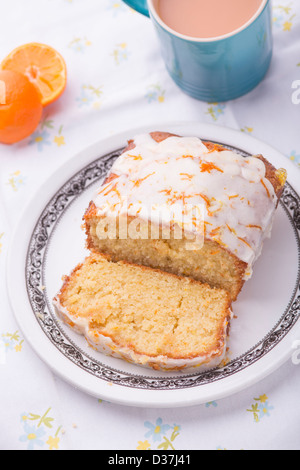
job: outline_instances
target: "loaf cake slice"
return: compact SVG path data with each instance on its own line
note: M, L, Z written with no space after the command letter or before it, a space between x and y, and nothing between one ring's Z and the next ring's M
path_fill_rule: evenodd
M277 170L261 155L246 158L224 147L192 137L181 137L159 131L135 137L114 164L108 177L95 195L83 217L87 238L87 246L90 251L109 255L113 261L124 260L134 264L147 266L182 276L186 276L218 288L227 290L233 301L237 299L245 281L251 277L254 264L261 252L264 239L270 236L275 212L286 180L286 170Z
M102 353L157 370L181 370L197 367L210 368L219 365L226 353L226 344L232 315L230 297L226 291L212 288L186 277L180 277L154 269L122 262L112 262L105 256L93 254L75 268L73 272L64 279L63 286L53 302L58 316L75 331L85 336L90 346Z

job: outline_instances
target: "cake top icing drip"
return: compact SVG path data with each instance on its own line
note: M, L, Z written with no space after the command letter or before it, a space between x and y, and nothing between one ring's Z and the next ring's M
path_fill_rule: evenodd
M215 241L249 265L248 275L251 276L251 266L260 253L263 240L270 232L277 203L277 198L272 184L266 177L266 167L263 161L255 156L245 158L235 152L217 147L210 149L197 137L170 137L158 143L148 133L134 137L135 148L126 151L117 159L112 168L110 181L102 186L95 196L93 201L100 215L113 216L124 214L146 220L150 220L154 223L184 225L195 234L204 234L205 238ZM198 207L203 217L194 217Z

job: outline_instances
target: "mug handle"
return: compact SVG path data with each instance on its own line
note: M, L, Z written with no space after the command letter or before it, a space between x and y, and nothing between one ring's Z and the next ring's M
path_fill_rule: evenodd
M147 0L123 0L123 2L127 4L130 7L148 17L150 17L149 11L147 5Z

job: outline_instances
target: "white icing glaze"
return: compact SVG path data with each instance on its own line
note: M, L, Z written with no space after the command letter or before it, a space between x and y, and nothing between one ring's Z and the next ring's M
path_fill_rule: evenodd
M218 243L248 265L245 280L251 276L253 264L261 252L263 240L270 235L277 199L273 186L266 177L266 168L264 162L255 157L245 158L232 151L209 151L198 137L169 137L158 144L148 133L134 137L135 148L124 152L116 161L111 170L117 177L100 188L93 200L100 216L114 216L127 215L154 223L186 225L196 236L201 232L204 237ZM200 207L204 216L204 224L194 223L191 207Z
M136 353L133 349L125 346L119 346L109 337L102 335L96 330L90 327L90 319L86 317L75 317L69 313L66 307L62 306L58 299L59 295L54 299L53 303L57 316L65 323L69 325L75 332L84 336L91 347L97 351L109 356L124 360L130 363L138 364L144 367L163 371L182 370L187 370L197 368L198 371L210 369L218 366L225 359L227 338L228 320L224 320L223 330L221 335L222 339L220 342L220 349L213 351L209 354L195 357L190 359L176 359L161 355L153 357L146 355ZM233 316L231 309L229 312L230 320Z

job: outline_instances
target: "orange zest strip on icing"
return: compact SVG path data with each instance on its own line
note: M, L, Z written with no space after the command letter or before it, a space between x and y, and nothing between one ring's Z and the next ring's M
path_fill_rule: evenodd
M210 233L212 237L216 236L221 228L221 226L219 227L217 227L210 232Z
M195 194L197 197L197 195L199 196L205 201L207 210L209 216L212 216L213 215L209 208L211 204L211 202L207 196L202 194L203 193L198 193L200 194Z
M170 196L167 200L166 202L170 204L174 203L177 199L178 201L178 197L176 192L172 192L174 191L170 188L168 189L167 189L159 191L161 193L165 193L166 196Z
M119 199L121 199L121 195L117 188L117 183L115 183L112 187L108 189L106 193L104 193L104 196L107 196L110 192L114 191L118 195Z
M208 206L210 206L211 203L210 202L209 198L207 196L202 194L202 193L197 194L205 201Z
M122 197L119 191L115 186L113 189L113 190L118 196L121 201Z
M169 189L165 189L158 192L163 193L165 193L167 195L171 195L172 191L172 190L170 187Z
M231 199L238 198L239 197L238 193L237 195L228 196L230 200Z
M182 156L177 158L177 160L181 159L182 158L189 158L193 159L195 158L191 155L182 155Z
M256 228L260 230L262 230L262 227L258 225L248 224L250 225L248 225L245 227L252 228Z
M222 210L223 206L224 205L222 201L219 201L220 205L219 208L216 209L212 211L210 209L210 214L213 215L218 212Z
M99 195L103 193L108 190L104 195L107 195L110 191L113 188L110 188L108 191L109 185L110 186L112 186L113 181L110 182L104 185L102 189L98 192L98 196ZM116 187L116 182L115 185Z
M142 156L139 154L138 156L134 155L127 154L128 157L132 158L137 161L139 160L143 160Z
M195 222L197 222L197 218L196 217L192 217L192 225L193 223L194 227L197 227L197 223Z
M234 234L236 235L236 231L226 223L226 225L229 231Z
M168 202L173 203L181 200L185 205L185 199L193 197L190 194L189 196L184 192L179 193L175 192L173 198L168 199L167 203Z
M143 178L137 179L139 180L131 181L134 183L134 187L139 187L142 183L144 181L151 176L155 174L155 172L154 172L150 174L149 174Z
M262 178L261 181L261 182L264 187L266 190L267 194L270 199L270 196L271 198L270 193L266 185L263 180Z
M185 205L185 199L193 197L192 195L186 195L186 193L184 192L178 193L180 192L174 191L170 188L169 189L165 189L158 192L163 193L165 193L166 196L170 196L170 198L168 198L166 202L170 204L172 204L175 202L181 200Z
M218 167L212 162L202 162L200 166L200 171L202 172L206 172L211 173L211 171L215 170L220 172L223 173L224 173L224 171Z
M182 179L186 180L190 180L196 175L185 173L180 173L180 175L186 177Z
M237 237L238 239L244 243L249 247L252 249L251 245L243 238L239 237Z

